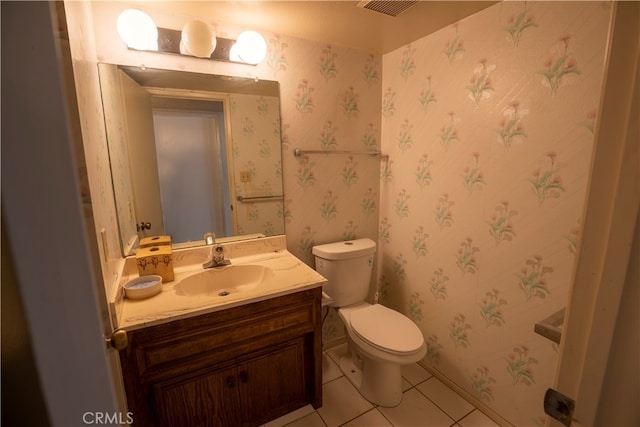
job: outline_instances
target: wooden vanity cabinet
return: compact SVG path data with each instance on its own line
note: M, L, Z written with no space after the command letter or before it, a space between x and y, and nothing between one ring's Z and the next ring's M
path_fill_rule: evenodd
M120 352L120 358L129 411L133 413L134 426L249 426L260 425L309 403L318 409L322 404L321 306L321 286L276 298L135 330L129 332L129 346Z

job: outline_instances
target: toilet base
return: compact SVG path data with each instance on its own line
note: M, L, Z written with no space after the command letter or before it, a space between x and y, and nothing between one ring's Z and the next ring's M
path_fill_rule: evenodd
M402 399L401 366L397 364L369 359L365 359L358 355L348 351L348 354L342 357L339 364L341 370L367 400L379 406L386 407L394 407L399 405ZM357 360L353 360L355 356Z

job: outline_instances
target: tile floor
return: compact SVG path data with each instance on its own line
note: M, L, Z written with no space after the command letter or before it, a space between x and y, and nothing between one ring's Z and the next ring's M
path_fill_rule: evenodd
M340 357L346 352L346 343L323 352L323 406L316 411L309 405L266 424L264 427L314 427L361 426L365 427L384 426L408 426L412 427L431 426L480 427L498 426L497 424L417 364L402 366L403 382L403 400L399 406L392 408L379 407L364 399L341 371L338 365Z

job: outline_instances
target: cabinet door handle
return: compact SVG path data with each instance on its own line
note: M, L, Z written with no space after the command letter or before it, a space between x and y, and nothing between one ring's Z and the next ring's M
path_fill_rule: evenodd
M241 371L239 375L240 381L243 383L247 383L249 379L249 376L247 372L245 371Z
M227 384L229 388L234 388L236 384L235 379L233 376L228 376L226 379Z

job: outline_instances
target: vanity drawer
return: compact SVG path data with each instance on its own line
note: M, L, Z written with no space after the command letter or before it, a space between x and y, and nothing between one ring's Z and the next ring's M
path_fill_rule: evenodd
M321 287L313 289L207 314L200 315L130 332L129 345L120 355L124 364L134 363L126 369L131 369L143 380L154 380L208 367L269 346L278 344L315 331L320 314Z

